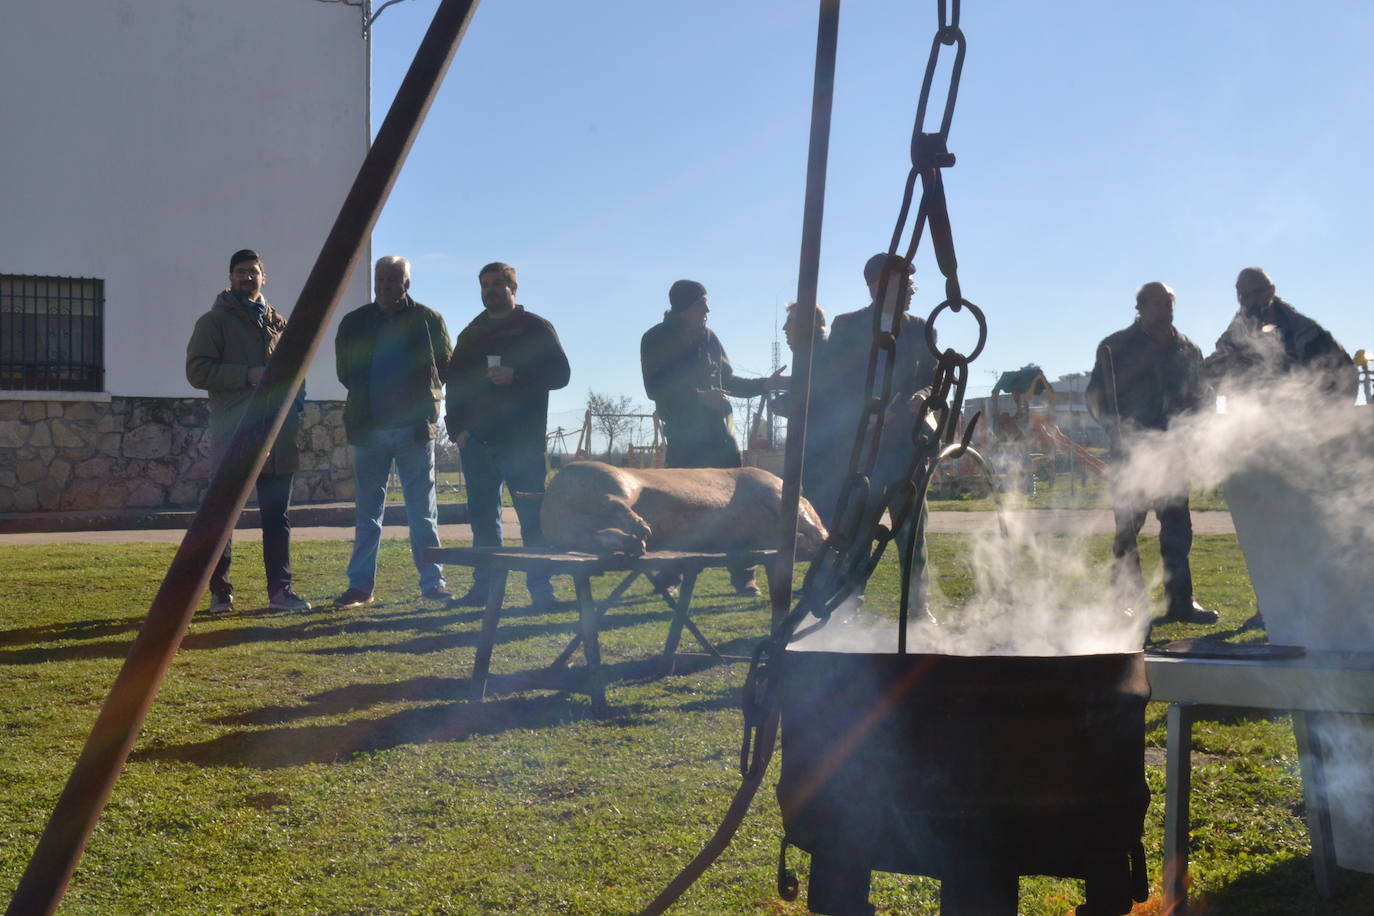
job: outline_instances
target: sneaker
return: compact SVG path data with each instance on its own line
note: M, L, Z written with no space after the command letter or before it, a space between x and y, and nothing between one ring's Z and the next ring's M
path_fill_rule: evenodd
M223 613L233 611L233 592L226 592L224 593L212 593L208 613Z
M276 610L297 611L311 610L311 604L296 594L289 585L270 595L269 608Z
M739 596L756 597L760 594L760 590L753 577L739 583L734 586L735 593Z
M333 601L332 606L337 609L350 608L370 604L373 600L373 595L371 591L358 588L350 587Z
M448 607L485 607L489 590L486 586L474 586L461 596L453 598L448 602Z
M441 601L448 602L452 600L454 596L444 585L436 585L422 590L421 594L424 599L431 601Z
M1219 616L1217 612L1205 609L1195 601L1190 601L1188 605L1170 609L1164 618L1168 622L1178 622L1201 625L1213 625L1218 622Z

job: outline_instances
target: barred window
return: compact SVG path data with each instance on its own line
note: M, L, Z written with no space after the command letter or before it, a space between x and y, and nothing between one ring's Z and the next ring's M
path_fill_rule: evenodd
M99 279L0 274L0 390L43 391L102 391L104 387L103 347L104 281Z

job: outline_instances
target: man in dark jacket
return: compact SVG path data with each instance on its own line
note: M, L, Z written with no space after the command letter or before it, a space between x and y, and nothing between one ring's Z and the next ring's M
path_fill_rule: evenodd
M705 286L693 280L678 280L669 289L670 308L662 322L647 330L641 339L641 367L646 393L655 403L666 440L665 466L672 468L733 468L742 466L741 453L733 431L731 397L754 397L787 385L780 373L766 379L746 379L735 376L722 344L706 324L709 311ZM731 568L732 584L740 595L757 595L759 591L751 567ZM661 576L656 580L667 588L673 586L673 577Z
M870 511L878 503L885 488L905 477L914 454L913 437L916 410L934 379L936 360L926 340L926 321L908 312L916 288L913 279L914 265L902 257L881 252L868 259L862 272L871 298L866 308L835 316L828 340L814 369L807 463L822 462L831 470L828 475L813 477L815 493L808 495L829 530L833 531L841 520L835 517L864 405L864 392L873 338L875 314L884 331L898 324L890 397L885 406L882 440L871 483ZM927 588L925 532L926 510L924 503L895 535L901 552L914 551L912 606L925 610ZM881 388L875 384L874 397L881 396Z
M347 573L350 587L333 602L336 609L364 605L372 601L385 505L386 485L394 462L405 501L411 549L422 596L430 600L450 600L441 565L423 559L422 550L441 545L438 537L434 445L444 378L452 352L443 316L410 298L410 262L401 256L379 258L375 268L375 301L350 312L341 321L336 338L336 372L347 391L343 420L352 452L355 476L355 539Z
M1163 282L1150 282L1140 287L1136 297L1137 320L1129 327L1101 341L1084 397L1090 412L1106 427L1113 458L1122 459L1131 446L1133 436L1143 430L1165 430L1174 417L1197 408L1202 390L1199 379L1202 357L1199 349L1173 326L1175 293ZM1127 488L1114 480L1114 507L1113 578L1118 601L1129 606L1140 602L1144 587L1136 539L1151 508L1160 522L1159 544L1167 603L1165 619L1174 622L1216 624L1218 613L1202 608L1194 599L1189 559L1192 537L1187 481L1178 481L1175 491L1148 501L1127 494Z
M1316 391L1333 402L1353 404L1358 390L1358 375L1351 356L1324 328L1276 296L1276 287L1265 270L1250 266L1239 273L1236 283L1237 297L1240 307L1227 329L1217 341L1215 350L1204 362L1204 374L1212 383L1220 385L1225 380L1238 380L1258 384L1269 384L1279 376L1299 370L1307 372Z
M233 254L230 261L230 287L219 294L210 310L198 320L187 347L186 376L191 386L208 391L212 456L218 465L287 324L261 294L266 278L261 259L255 251L244 249ZM270 607L281 610L308 610L311 605L292 590L289 511L293 474L298 466L298 410L291 410L255 484L263 535L263 553ZM234 589L228 578L232 559L232 538L210 577L211 612L232 611Z
M549 392L567 386L571 369L552 324L514 302L518 287L515 269L496 261L478 271L484 310L458 336L448 369L445 423L451 440L459 447L468 493L468 509L475 547L501 546L500 493L502 482L510 489L526 546L540 545L538 500L546 488L545 442ZM549 607L556 603L547 574L527 573L527 585L535 607ZM488 571L478 569L470 592L453 602L460 607L485 605L489 586Z

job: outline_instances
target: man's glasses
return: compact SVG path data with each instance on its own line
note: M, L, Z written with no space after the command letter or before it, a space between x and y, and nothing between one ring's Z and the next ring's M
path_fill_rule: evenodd
M261 271L255 267L250 269L235 269L230 274L235 278L240 278L244 279L256 277L261 275Z

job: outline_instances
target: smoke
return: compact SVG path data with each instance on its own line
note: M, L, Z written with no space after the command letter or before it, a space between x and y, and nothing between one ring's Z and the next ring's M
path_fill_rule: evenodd
M1131 437L1129 452L1113 470L1113 500L1149 505L1187 494L1190 485L1225 487L1272 640L1313 647L1348 645L1351 638L1374 650L1374 615L1354 611L1374 589L1374 473L1374 413L1317 393L1319 379L1292 372L1247 390L1234 386L1223 389L1216 409L1176 418L1168 431L1143 430ZM965 564L975 589L966 599L931 595L939 625L920 619L908 626L908 651L960 655L1062 655L1139 651L1157 611L1144 597L1159 585L1158 572L1142 593L1113 593L1110 559L1093 559L1083 538L1043 535L1035 527L1035 512L1005 515L1006 534L974 537L958 562ZM897 629L891 617L856 603L840 609L827 625L810 629L794 647L800 650L895 652ZM1288 612L1278 605L1308 609L1320 602L1330 613Z

